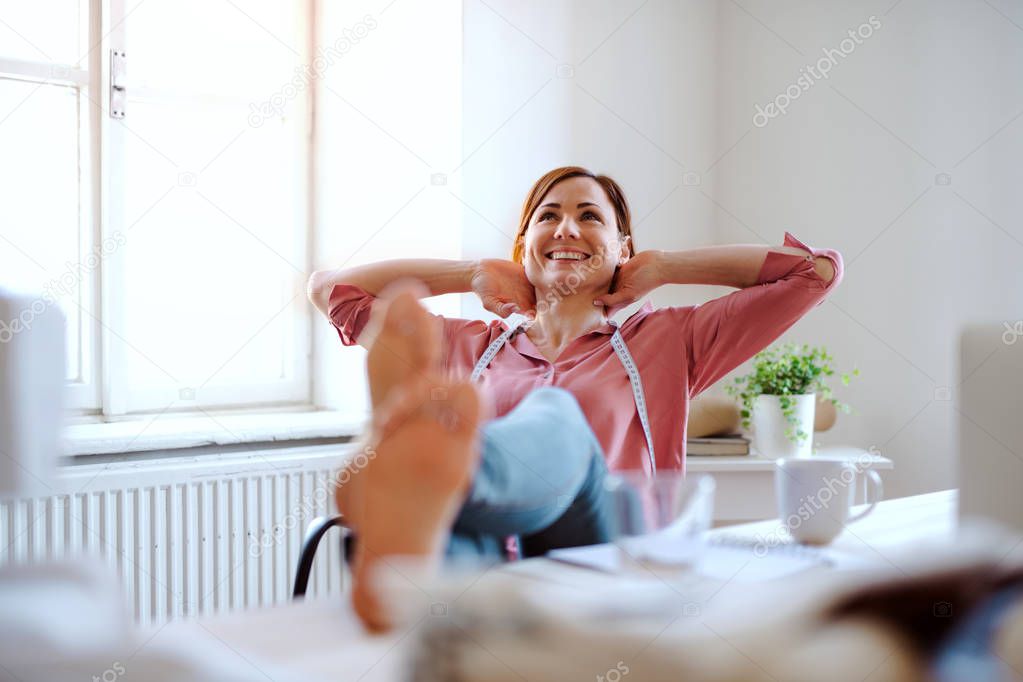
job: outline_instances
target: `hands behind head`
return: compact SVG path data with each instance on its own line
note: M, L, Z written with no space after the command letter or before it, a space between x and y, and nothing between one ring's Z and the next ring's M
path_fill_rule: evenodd
M472 290L480 299L485 309L503 318L515 313L533 317L536 313L535 289L527 278L522 265L502 259L481 259L471 279ZM596 297L593 304L605 307L607 316L611 316L660 286L664 283L660 268L659 251L648 250L638 253L619 268L610 292Z
M659 251L648 250L639 252L620 267L612 284L612 291L594 298L594 306L604 306L609 317L634 302L638 300L664 283L660 270Z
M523 266L511 261L500 259L482 259L471 279L472 290L480 299L484 307L491 312L503 318L515 313L531 316L535 316L536 309L535 290L527 278Z

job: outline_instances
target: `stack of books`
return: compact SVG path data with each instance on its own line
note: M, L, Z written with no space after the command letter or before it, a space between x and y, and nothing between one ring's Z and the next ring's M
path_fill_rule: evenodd
M750 454L749 439L738 434L724 436L687 439L686 450L687 456L744 456Z

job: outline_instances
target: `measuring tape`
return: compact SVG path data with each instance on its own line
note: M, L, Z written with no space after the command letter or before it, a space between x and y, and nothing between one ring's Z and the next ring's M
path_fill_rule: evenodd
M644 392L638 368L635 363L620 332L618 323L610 319L608 323L612 325L615 329L610 341L611 345L627 374L631 385L636 408L648 447L648 452L652 475L656 476L656 463ZM471 375L471 381L478 382L483 372L489 365L499 351L511 337L526 324L525 320L506 330L490 343L475 365Z

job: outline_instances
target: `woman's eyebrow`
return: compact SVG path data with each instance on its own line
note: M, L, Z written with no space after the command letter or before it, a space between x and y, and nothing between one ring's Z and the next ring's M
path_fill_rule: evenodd
M589 207L590 206L600 208L597 204L590 202L582 202L577 205L577 208ZM560 209L561 205L558 203L548 203L543 205L538 208L552 207Z

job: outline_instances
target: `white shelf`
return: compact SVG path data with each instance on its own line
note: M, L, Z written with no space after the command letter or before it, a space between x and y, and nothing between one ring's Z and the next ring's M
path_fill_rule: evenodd
M686 468L688 474L708 474L714 476L717 486L715 505L715 524L719 525L771 518L777 514L774 497L775 460L757 455L743 456L687 456ZM860 473L866 470L886 471L894 469L894 461L854 446L828 446L820 448L812 457L818 459L841 459L854 464ZM866 479L859 475L855 495L857 502L866 499Z
M746 456L686 456L686 471L690 473L745 472L765 472L774 470L776 460L755 455ZM840 458L860 463L861 467L879 470L892 470L895 464L889 459L882 456L874 455L860 448L833 446L820 449L813 457L819 459L831 459Z

